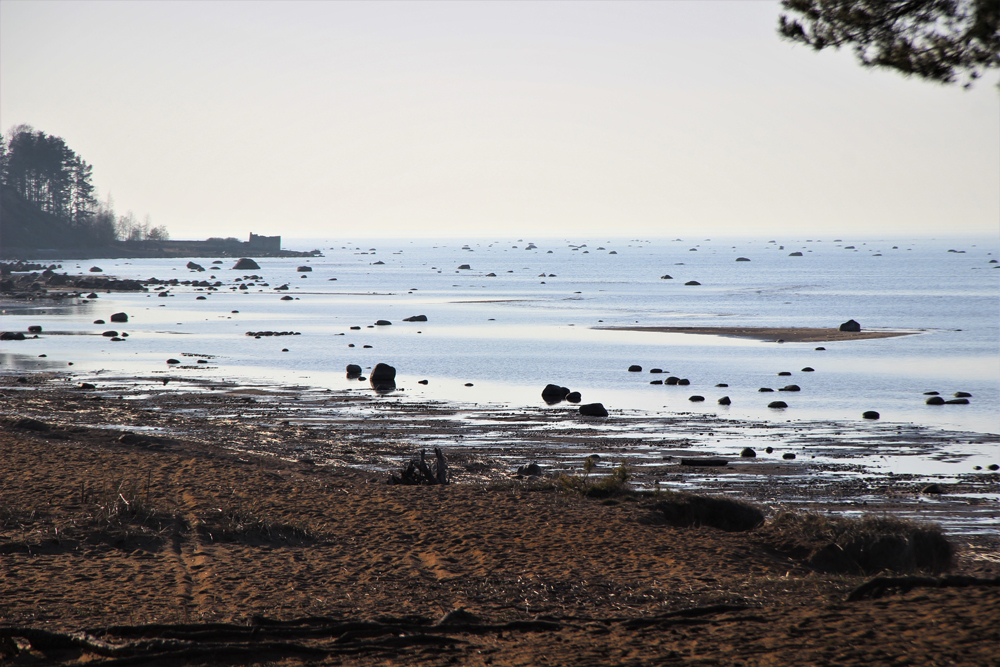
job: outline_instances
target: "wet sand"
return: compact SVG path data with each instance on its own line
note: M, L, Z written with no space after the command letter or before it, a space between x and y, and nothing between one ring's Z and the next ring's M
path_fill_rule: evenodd
M647 498L594 500L556 491L549 483L513 475L515 465L535 459L551 474L581 472L583 458L597 449L627 456L648 443L650 426L636 415L613 414L607 429L565 411L518 410L387 400L365 392L320 392L301 387L241 386L174 379L177 390L156 389L161 378L107 378L95 389L80 389L71 375L0 376L3 418L0 422L0 652L18 651L19 664L63 664L96 659L98 649L74 647L34 650L11 627L90 632L117 644L154 632L140 624L195 624L157 629L201 646L213 635L215 649L164 658L159 664L186 664L206 659L277 664L734 664L988 664L994 657L1000 602L996 586L920 588L874 600L846 601L865 576L822 574L749 533L675 527L652 521ZM704 456L698 434L720 434L723 424L710 418L682 415L654 426L677 459L636 471L638 483L676 483L692 475L717 478L715 491L755 500L770 513L801 496L800 462L763 462L756 475L680 470L679 457L690 450ZM457 482L446 487L386 486L387 473L423 447L444 446ZM954 573L992 581L1000 572L997 540L961 538ZM880 513L918 494L903 479L868 492ZM895 437L932 442L943 433L897 435L874 426L842 437L863 447ZM850 507L861 487L830 482L820 482L808 492ZM790 449L795 432L791 426L772 442ZM609 453L594 474L604 474L620 458ZM458 608L468 612L436 625L443 615ZM968 482L997 485L996 474ZM101 514L113 502L118 518ZM130 500L131 514L115 497Z
M758 339L767 341L816 343L885 338L912 335L920 332L914 331L873 331L847 332L832 328L761 327L671 327L649 326L610 326L608 327L593 327L596 329L696 334Z

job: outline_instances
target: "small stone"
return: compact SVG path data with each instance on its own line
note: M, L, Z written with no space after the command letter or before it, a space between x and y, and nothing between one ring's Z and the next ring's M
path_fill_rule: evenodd
M794 460L797 456L793 453L786 453L782 455L782 458L786 460Z
M723 398L718 399L718 404L721 405L727 405L727 406L731 404L731 399L727 396L721 397Z
M741 458L756 458L756 451L749 447L745 447L740 454Z

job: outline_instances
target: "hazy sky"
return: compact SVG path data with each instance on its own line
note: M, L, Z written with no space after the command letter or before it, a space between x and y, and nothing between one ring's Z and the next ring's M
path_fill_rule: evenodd
M997 234L1000 229L1000 102L994 70L972 92L860 68L849 52L819 53L781 41L774 32L780 7L773 1L611 2L51 2L0 0L0 123L4 132L22 122L59 137L92 165L100 195L112 194L119 214L129 209L167 227L174 238L245 235L249 232L290 236L618 236L672 236L684 233L829 235L970 232Z

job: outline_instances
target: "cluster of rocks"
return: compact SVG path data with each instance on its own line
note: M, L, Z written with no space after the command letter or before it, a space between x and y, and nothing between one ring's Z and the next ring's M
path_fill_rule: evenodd
M945 399L936 391L924 392L929 398L924 402L928 405L966 405L971 403L968 399L972 397L971 393L960 391L955 392L952 399Z
M572 403L579 403L582 399L580 392L575 392L566 387L552 384L548 384L543 390L541 394L543 401L549 405L554 405L564 401Z
M0 282L0 293L15 299L32 299L42 297L57 299L68 298L77 298L82 295L69 290L141 291L145 289L141 282L134 280L121 280L100 276L70 276L64 273L58 274L49 267L39 273L35 272L17 276L7 274ZM50 293L49 288L60 288Z

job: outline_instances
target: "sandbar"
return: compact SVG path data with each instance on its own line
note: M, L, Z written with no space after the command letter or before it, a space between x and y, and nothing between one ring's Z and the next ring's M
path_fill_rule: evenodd
M872 331L848 332L833 328L779 327L744 327L720 326L679 327L657 326L603 326L595 329L712 335L742 338L749 338L767 341L801 342L814 343L886 338L911 335L921 332L917 331L882 330Z

